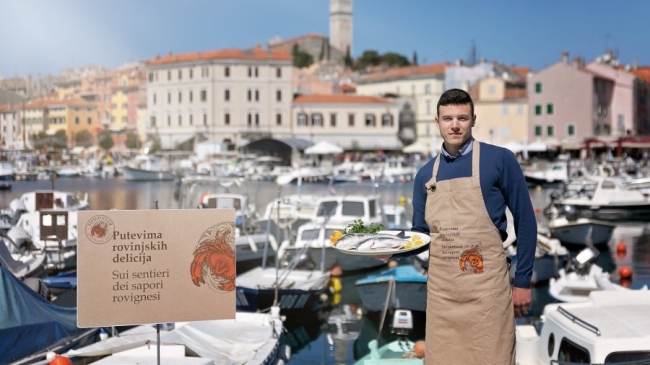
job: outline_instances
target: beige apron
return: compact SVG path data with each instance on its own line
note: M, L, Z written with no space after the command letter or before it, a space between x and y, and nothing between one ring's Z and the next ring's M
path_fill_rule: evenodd
M427 183L427 198L425 210L425 219L430 228L431 236L427 294L426 352L425 359L428 365L482 364L491 365L515 364L515 354L514 315L508 269L500 234L488 214L481 191L479 172L480 144L475 139L472 154L472 176L436 182L441 156L434 163L432 179Z

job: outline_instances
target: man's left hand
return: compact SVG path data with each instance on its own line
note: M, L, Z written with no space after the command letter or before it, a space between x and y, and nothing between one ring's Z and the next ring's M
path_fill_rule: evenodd
M531 292L530 288L522 288L514 287L512 292L514 311L515 316L518 318L522 317L524 315L528 314L528 310L531 306L532 302Z

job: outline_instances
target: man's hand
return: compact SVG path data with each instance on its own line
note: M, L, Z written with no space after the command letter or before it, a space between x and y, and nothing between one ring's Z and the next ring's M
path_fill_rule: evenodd
M532 302L531 291L529 288L522 288L514 287L512 291L513 303L515 317L519 318L524 315L528 314L528 310L531 306Z

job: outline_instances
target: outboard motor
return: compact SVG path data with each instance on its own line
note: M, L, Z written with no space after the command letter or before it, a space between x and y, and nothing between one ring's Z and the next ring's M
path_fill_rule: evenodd
M570 205L566 205L562 207L562 213L566 218L569 221L576 221L579 217L579 210L574 206Z
M284 255L283 259L280 263L280 267L287 268L292 262L296 262L295 268L302 270L313 270L316 268L316 264L308 252L305 252L299 255L288 253Z
M571 261L573 267L579 274L584 275L588 274L590 268L592 264L597 258L599 251L594 247L587 247L578 253Z

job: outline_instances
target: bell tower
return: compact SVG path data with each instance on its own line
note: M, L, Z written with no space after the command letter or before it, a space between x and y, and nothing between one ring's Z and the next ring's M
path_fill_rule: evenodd
M329 29L330 37L330 45L338 49L345 54L348 48L350 49L350 55L353 51L352 44L352 0L330 0L330 25Z

